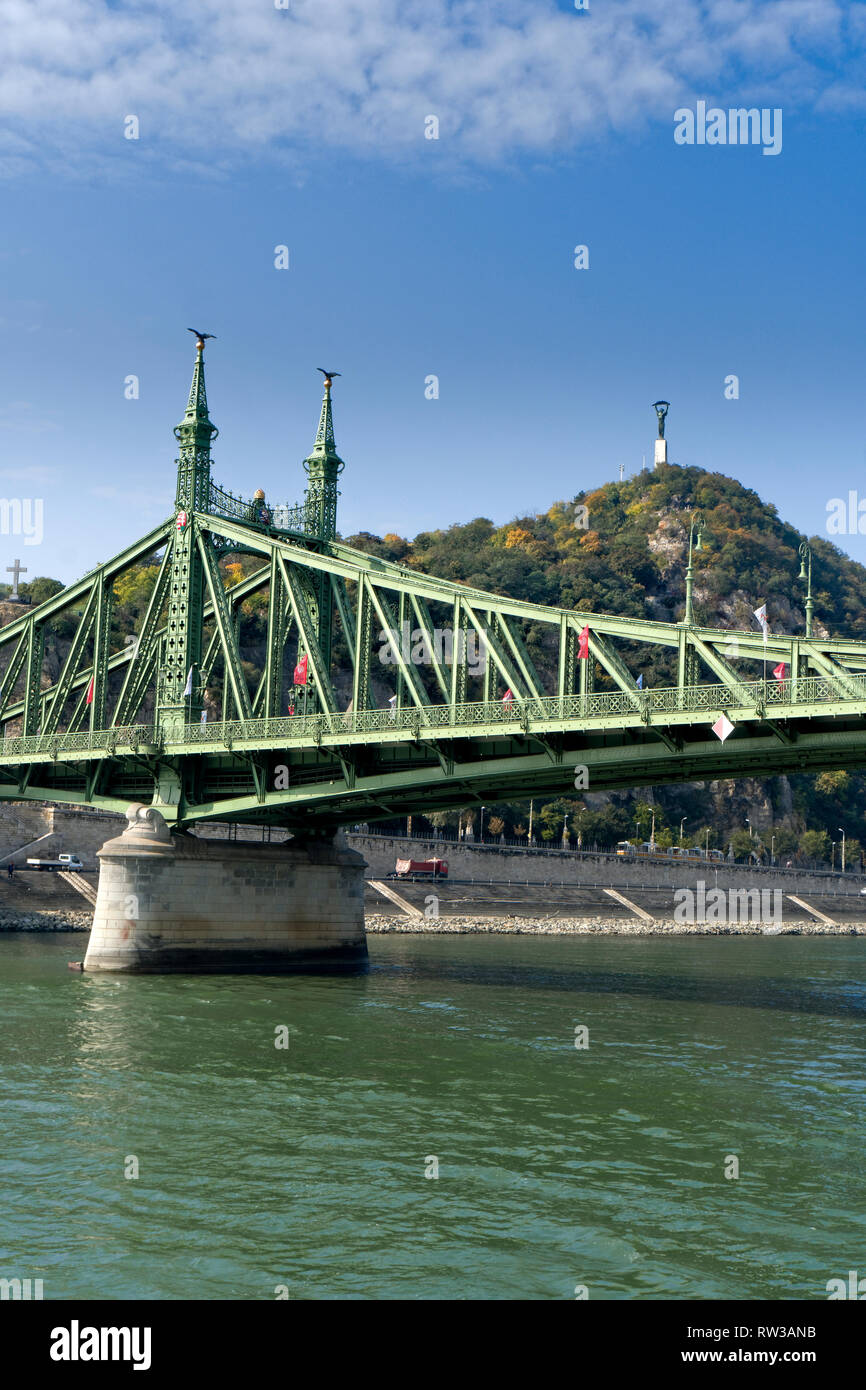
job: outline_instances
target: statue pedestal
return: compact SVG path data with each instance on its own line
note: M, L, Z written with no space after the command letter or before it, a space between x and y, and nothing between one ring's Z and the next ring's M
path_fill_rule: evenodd
M661 464L667 464L667 440L662 438L657 438L655 442L654 457L654 468Z
M363 896L365 859L345 846L344 838L273 844L203 840L188 834L172 834L157 808L134 805L127 810L128 829L99 850L100 876L93 926L84 964L85 971L116 971L142 973L277 973L365 969L367 962Z

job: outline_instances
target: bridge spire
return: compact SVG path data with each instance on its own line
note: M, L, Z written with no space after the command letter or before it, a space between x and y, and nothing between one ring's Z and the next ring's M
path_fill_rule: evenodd
M331 403L332 378L341 374L318 369L324 374L324 392L318 428L313 448L303 465L310 481L305 494L308 522L321 541L331 540L336 536L337 480L345 465L336 450Z
M165 737L182 737L185 724L195 721L201 698L202 611L205 580L202 556L198 546L195 513L210 509L210 444L219 432L209 417L203 356L205 339L212 336L192 330L196 337L196 358L186 412L174 432L180 446L177 462L176 527L170 541L169 572L169 620L159 658L157 721Z
M183 419L173 431L179 447L176 506L191 510L207 509L209 500L210 476L210 443L219 433L209 416L203 355L205 338L213 335L196 334L196 357L188 402Z

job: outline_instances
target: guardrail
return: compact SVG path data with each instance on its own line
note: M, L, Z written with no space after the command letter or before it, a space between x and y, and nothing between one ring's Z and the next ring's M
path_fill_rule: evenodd
M866 676L846 675L846 691L826 677L813 677L777 682L742 682L735 691L723 684L629 692L617 691L522 700L434 705L391 710L385 709L185 724L181 742L186 745L218 743L231 747L234 741L256 742L297 740L316 741L366 733L409 732L414 736L440 729L467 728L499 725L517 730L538 724L632 716L647 720L655 713L718 713L740 709L755 709L760 717L768 707L780 709L819 704L866 704ZM83 733L21 736L0 741L0 761L3 755L98 751L161 742L161 735L153 726L139 725Z
M520 700L433 705L420 707L312 714L185 725L184 739L190 743L235 740L276 739L319 739L330 736L407 731L417 734L442 728L500 725L521 728L528 723L561 722L620 716L650 716L654 713L723 712L733 710L835 703L866 704L866 676L846 675L846 691L826 677L809 677L798 680L741 682L736 691L723 684L629 692L619 691Z
M157 735L153 725L137 725L133 726L118 726L104 730L44 735L17 736L0 740L0 762L4 755L29 755L100 751L119 749L135 751L145 746L154 746L157 741Z
M209 513L262 528L288 531L305 535L314 533L314 528L307 505L303 503L292 506L285 504L270 505L257 499L247 499L211 483L207 509Z

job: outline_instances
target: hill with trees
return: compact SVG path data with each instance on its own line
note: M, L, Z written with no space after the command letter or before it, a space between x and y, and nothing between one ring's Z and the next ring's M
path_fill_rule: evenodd
M690 513L699 510L705 521L701 550L694 553L694 621L712 627L755 630L753 610L765 601L773 632L804 632L805 616L798 547L806 537L778 517L777 509L731 477L698 469L666 465L553 504L547 511L518 517L499 528L484 517L406 539L391 533L379 538L365 532L350 538L352 545L424 572L528 601L670 622L683 619ZM663 846L678 842L683 820L683 843L733 849L741 857L751 852L813 863L828 861L844 827L848 865L858 862L866 803L866 776L827 771L819 775L687 784L622 793L595 793L533 805L533 835L559 843L566 823L571 843L611 845L621 838L647 838L655 815L655 838ZM866 570L822 536L811 537L815 635L866 640ZM647 646L635 653L632 668L643 673L646 687L674 684L677 679L670 652ZM528 832L529 803L489 807L484 832L519 839ZM443 825L456 826L460 813L446 813L436 818ZM540 670L546 666L543 649L530 647ZM478 833L478 808L470 814Z

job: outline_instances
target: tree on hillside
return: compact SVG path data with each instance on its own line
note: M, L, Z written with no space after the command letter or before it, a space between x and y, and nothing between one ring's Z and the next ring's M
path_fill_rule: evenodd
M800 837L798 846L800 857L811 860L819 860L825 862L829 860L830 838L827 832L823 830L810 829L805 831Z

